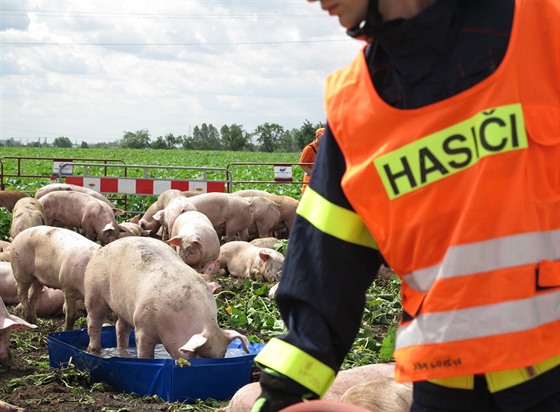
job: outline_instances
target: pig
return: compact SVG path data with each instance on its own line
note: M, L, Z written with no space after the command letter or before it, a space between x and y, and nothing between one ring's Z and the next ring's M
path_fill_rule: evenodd
M149 236L149 231L142 228L139 223L140 215L136 215L128 222L123 222L119 223L119 228L120 232L119 234L119 238L129 236Z
M43 206L47 225L81 229L86 238L93 241L98 239L101 244L105 245L113 241L119 237L120 230L113 211L108 205L84 193L73 191L54 191L42 196L39 200Z
M165 209L171 200L178 197L185 197L181 190L175 189L168 189L161 193L158 197L157 202L156 201L158 210L162 210Z
M61 183L52 183L38 189L35 194L35 198L39 199L48 193L55 191L74 191L83 193L91 196L105 203L110 206L116 216L120 216L124 214L124 211L115 207L111 201L104 195L94 190L89 188L71 184Z
M340 401L346 403L361 406L369 410L377 412L409 412L412 404L412 396L413 390L411 385L396 382L393 377L378 377L374 379L354 385L350 388L341 396Z
M0 262L10 262L11 258L11 253L9 250L7 251L0 252Z
M272 229L276 237L286 239L289 237L289 233L291 233L292 227L296 217L296 211L299 204L299 200L293 198L285 195L271 195L266 197L279 205L280 215L279 224Z
M6 208L8 211L12 212L13 208L17 201L23 197L30 197L30 195L24 192L13 190L2 190L0 193L0 207Z
M13 363L10 351L9 342L9 338L11 331L21 328L34 329L38 327L34 324L31 324L20 318L9 313L2 299L0 299L0 365L3 367L10 367Z
M248 353L248 340L244 335L232 330L223 330L218 326L216 302L209 287L201 275L185 263L174 250L160 240L148 237L125 237L102 247L90 260L85 273L85 304L87 312L88 333L90 337L87 352L100 353L100 333L104 319L112 312L117 318L117 350L127 350L131 328L135 330L137 353L139 358L153 358L156 344L161 343L173 359L198 357L223 358L229 343L235 339L241 339L244 350Z
M162 240L164 241L168 240L173 229L173 226L178 216L185 212L196 210L195 206L191 203L189 199L185 197L175 197L169 201L164 209L160 210L153 215L153 218L161 222L162 230Z
M242 240L248 240L249 236L248 230L253 221L253 210L250 202L241 197L226 193L214 192L216 193L205 193L189 198L196 209L196 210L204 214L209 218L221 239L225 242L234 240L238 237Z
M186 211L178 216L174 223L173 227L172 236L166 243L175 247L178 254L184 262L200 273L205 272L206 265L213 261L217 260L220 253L220 240L211 222L207 216L197 211ZM212 281L213 274L207 271L204 277L207 281Z
M281 214L279 205L265 196L254 196L252 197L246 197L251 203L253 211L253 222L249 228L249 241L257 238L272 237L272 229L280 225Z
M10 232L10 236L12 240L22 231L27 228L35 226L44 225L45 223L45 218L42 204L36 199L32 197L24 197L19 199L14 206L12 214L12 220Z
M19 302L17 291L17 283L12 271L11 262L0 262L0 296L6 305L18 305L13 309L16 314L23 313L23 308ZM37 316L55 316L59 315L63 312L64 296L62 290L44 287L40 293L37 304ZM80 309L83 309L83 301L81 306L79 304Z
M158 212L158 208L157 201L152 203L143 215L138 222L142 229L148 231L148 236L153 237L157 236L157 234L161 227L160 221L153 218L154 214Z
M93 255L102 246L69 229L46 226L37 226L23 230L12 243L11 258L12 271L18 285L18 298L22 306L25 318L31 323L35 323L37 318L37 301L43 286L62 290L64 297L65 317L64 330L72 330L77 316L77 300L84 299L84 275L87 264Z
M384 377L390 379L394 379L394 364L389 364L381 363L362 366L340 371L322 399L329 400L339 400L350 388L363 382L373 380L379 377ZM261 392L260 383L256 382L245 385L236 392L226 407L218 410L215 412L241 412L250 411L253 404Z
M233 241L223 244L220 248L219 260L220 268L226 269L229 274L234 277L249 278L255 280L263 279L268 282L276 281L282 269L284 261L284 255L272 249L266 248L260 248L245 241Z

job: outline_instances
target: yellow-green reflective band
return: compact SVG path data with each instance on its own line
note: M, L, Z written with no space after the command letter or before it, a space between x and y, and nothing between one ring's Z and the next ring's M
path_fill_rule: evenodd
M334 370L298 348L277 338L273 338L267 344L259 353L255 358L255 362L263 366L268 367L284 375L302 385L321 397L325 394L335 378L335 374Z
M449 388L471 390L474 388L474 375L460 375L462 376L449 377L447 378L429 379L428 382L447 387Z
M536 377L559 365L560 365L560 355L558 355L529 367L503 371L490 372L485 374L489 390L492 393L506 389L520 384Z
M299 204L297 211L298 214L307 220L318 229L325 233L344 241L375 249L379 249L371 234L366 227L358 214L342 207L336 205L330 202L308 187Z
M501 371L497 371L485 373L485 377L488 385L489 391L492 393L506 389L520 384L544 373L559 365L560 365L560 355L558 355L529 367L513 369ZM429 382L442 386L458 389L472 390L474 387L474 375L463 375L448 378L428 379Z
M389 198L393 199L462 171L474 165L482 158L493 155L526 148L528 144L522 108L521 104L517 103L493 108L479 112L470 118L427 136L421 138L409 144L384 155L374 160L375 167L380 176Z

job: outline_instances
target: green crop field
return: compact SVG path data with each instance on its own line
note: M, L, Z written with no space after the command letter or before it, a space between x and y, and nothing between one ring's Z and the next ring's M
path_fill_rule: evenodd
M274 184L274 164L283 163L297 164L300 153L275 153L208 151L109 149L71 149L15 147L1 147L0 154L2 181L6 190L20 190L32 194L40 187L50 182L49 176L53 173L53 159L98 159L117 160L127 165L159 166L149 170L149 178L184 178L183 173L193 173L186 178L199 178L202 172L199 168L219 169L207 172L213 178L222 179L225 174L230 173L234 191L244 189L259 189L300 199L300 184ZM223 289L216 297L219 323L223 329L236 329L247 335L251 341L266 342L272 337L286 332L274 301L268 298L269 285L249 280L242 281L229 278L217 278ZM391 360L394 341L395 328L401 313L398 278L394 274L389 280L377 278L367 292L367 301L361 326L352 348L345 360L343 368L351 367ZM5 394L16 393L19 387L44 384L40 377L48 374L61 381L75 393L91 393L93 387L83 387L80 378L69 382L68 375L79 372L54 373L49 370L44 337L39 344L33 332L19 331L11 336L12 353L14 357L29 357L28 361L39 368L38 372L23 379L12 380L1 385L0 398L13 399ZM167 410L208 411L228 403L202 399L195 405L170 405ZM126 203L127 210L144 210L156 199L151 196L130 196ZM9 236L11 213L0 207L0 239L7 240ZM301 182L303 172L296 164L292 170L294 182ZM39 319L38 324L44 329L52 328L52 319ZM76 327L85 327L85 317L81 317ZM74 165L72 173L77 175L84 170ZM90 173L103 173L103 168L91 168ZM352 279L352 273L341 273L350 283ZM129 176L145 171L141 169L131 170ZM289 242L285 241L279 251L285 252ZM124 204L122 199L115 199L115 203L122 208ZM138 398L129 400L138 407ZM188 171L174 168L195 168ZM75 164L86 161L74 160Z

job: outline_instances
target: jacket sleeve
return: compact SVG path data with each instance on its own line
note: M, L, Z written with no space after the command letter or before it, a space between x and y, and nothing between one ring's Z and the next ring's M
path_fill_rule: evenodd
M276 298L281 315L288 329L288 334L271 340L255 360L263 367L273 369L307 388L322 397L332 382L352 344L358 331L365 303L365 295L383 260L373 239L360 218L353 210L341 188L341 180L345 170L345 163L340 150L328 126L316 159L311 182L300 203L293 228Z

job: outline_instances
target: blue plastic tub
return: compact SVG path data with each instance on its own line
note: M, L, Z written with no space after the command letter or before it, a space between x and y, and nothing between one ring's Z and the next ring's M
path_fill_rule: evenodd
M106 382L115 389L147 396L156 395L169 402L193 402L197 399L213 398L219 400L229 399L240 388L251 381L254 358L265 345L258 343L250 343L250 353L242 356L219 359L198 358L189 360L191 366L180 366L174 359L150 359L117 357L105 358L88 353L85 350L89 342L89 337L86 329L49 333L47 338L50 366L56 369L67 366L71 358L74 365L80 370L89 370L91 376L94 380ZM116 336L114 326L102 328L101 343L102 348L116 348ZM242 345L238 339L230 344L228 348L241 349ZM135 349L134 332L130 339L130 347Z

